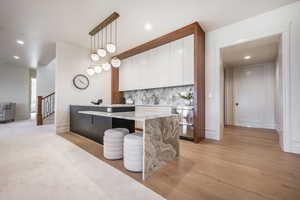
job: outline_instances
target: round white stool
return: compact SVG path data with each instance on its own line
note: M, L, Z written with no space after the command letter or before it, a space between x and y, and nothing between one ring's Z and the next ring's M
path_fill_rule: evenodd
M119 159L121 159L123 156L123 148L124 136L128 134L129 134L129 130L124 128L116 128L112 129L109 129L104 132L103 143L104 147L103 148L103 154L106 159L114 160Z
M143 169L143 134L129 134L124 137L124 166L127 170L135 172L141 172Z

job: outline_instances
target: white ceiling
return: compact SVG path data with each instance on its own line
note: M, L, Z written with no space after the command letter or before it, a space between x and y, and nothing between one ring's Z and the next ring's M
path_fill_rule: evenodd
M221 52L223 64L224 67L233 67L247 65L260 64L269 62L273 62L276 60L278 53L278 49L280 42L281 35L275 35L273 36L267 37L256 40L251 41L242 43L228 47L222 49ZM245 56L251 56L251 59L244 59Z
M55 57L55 42L60 41L68 42L81 46L89 47L89 39L88 32L97 24L108 16L114 11L120 14L118 30L119 38L119 51L123 51L150 40L188 24L197 21L201 24L205 31L210 31L218 28L265 12L296 1L296 0L228 0L121 0L32 0L1 0L0 5L0 63L10 63L16 65L32 67L46 64ZM15 43L16 39L21 39L25 41L25 45L21 47ZM152 30L147 31L143 28L146 22L152 24ZM13 60L14 55L20 56L21 60Z

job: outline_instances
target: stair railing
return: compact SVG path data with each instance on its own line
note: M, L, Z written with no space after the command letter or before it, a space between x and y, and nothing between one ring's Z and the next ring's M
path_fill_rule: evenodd
M55 92L52 93L44 97L42 96L37 96L37 115L36 119L37 121L37 125L43 125L43 123L45 119L53 114L54 114L55 110Z

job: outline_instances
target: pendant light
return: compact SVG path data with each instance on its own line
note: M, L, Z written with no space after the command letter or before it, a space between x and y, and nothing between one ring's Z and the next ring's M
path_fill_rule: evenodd
M101 46L102 47L98 48L97 53L101 58L102 56L102 58L106 56L107 54L106 50L103 48L103 31L101 31L102 35L101 36Z
M107 62L105 63L104 64L103 62L102 67L104 71L109 71L111 68L111 64Z
M94 70L96 74L100 74L102 71L102 67L100 65L96 65L95 67L94 65Z
M110 26L110 42L106 44L106 48L109 53L114 53L116 50L116 45L112 43L112 24L108 25Z
M91 66L87 68L87 71L86 71L89 76L93 76L95 73L94 67Z
M113 57L111 60L111 65L116 68L120 67L121 63L121 60L116 57Z
M114 56L111 60L111 65L115 68L116 68L120 67L121 63L121 60L119 58L115 57ZM115 43L117 47L117 19L115 22Z
M95 46L94 37L91 37L91 55L90 56L92 61L95 61L93 62L99 61L100 58L97 53L95 49L94 48Z

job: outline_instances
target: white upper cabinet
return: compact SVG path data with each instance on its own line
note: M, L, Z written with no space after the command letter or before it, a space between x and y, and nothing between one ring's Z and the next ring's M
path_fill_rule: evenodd
M184 38L183 38L164 45L150 50L123 60L119 70L119 87L120 91L124 91L133 90L155 88L175 86L194 84L194 36L189 36Z
M183 84L185 85L194 84L194 36L192 35L185 37L183 41L183 55Z
M170 43L170 58L169 56L170 63L168 67L168 74L166 74L166 78L168 78L168 86L175 86L182 85L183 83L183 54L184 56L183 49L183 39L180 39Z
M122 60L122 67L119 68L119 90L122 91L130 90L130 82L131 74L130 76L131 65L131 58L127 58L127 59Z

